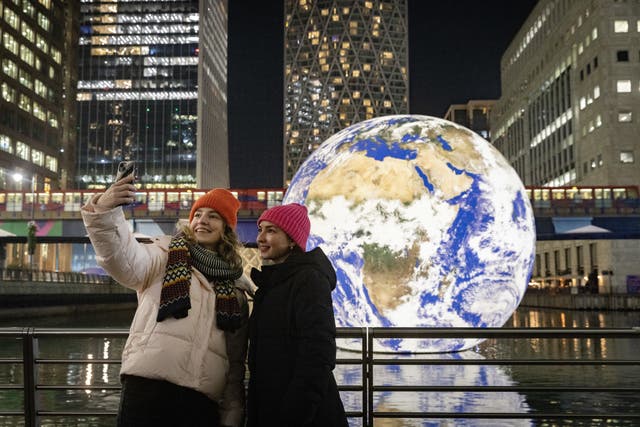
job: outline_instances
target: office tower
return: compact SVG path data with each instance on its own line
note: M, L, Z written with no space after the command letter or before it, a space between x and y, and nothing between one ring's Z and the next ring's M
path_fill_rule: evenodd
M496 101L494 100L471 100L464 104L454 104L449 107L445 115L445 119L459 124L473 131L481 136L486 140L491 141L490 129L491 117L491 111Z
M505 155L527 185L593 185L638 184L640 180L640 94L640 9L637 2L609 0L586 2L578 0L540 0L502 57L501 66L502 95L493 110L492 133L496 147Z
M211 123L223 119L221 103L226 103L226 82L221 78L226 62L226 50L221 51L226 35L226 5L225 1L203 0L202 5L196 0L147 1L141 2L119 1L105 2L88 0L81 3L81 23L78 94L79 120L77 184L79 188L100 188L111 183L118 162L122 160L136 160L139 185L145 188L198 187L196 162L199 158L206 163L209 158L206 153L212 143L226 145L226 122ZM200 45L200 10L206 12L205 29L225 32L218 35L204 34L203 49ZM198 100L199 82L203 94L200 104ZM198 113L204 115L204 123L198 124ZM210 164L200 170L208 175ZM199 80L199 66L203 72ZM202 54L205 60L198 64Z
M197 134L203 136L197 138L197 182L199 188L230 187L229 170L227 104L227 29L228 7L227 0L201 0L200 5L200 58L198 74L198 89L199 87Z
M334 0L330 1L300 0L285 0L284 139L284 183L287 185L304 160L327 138L352 124L378 116L408 113L407 0Z
M2 64L0 74L1 95L0 102L0 187L28 191L47 191L66 187L68 178L73 176L75 141L75 117L73 95L77 73L74 64L78 22L78 8L76 2L53 0L0 1L0 59Z

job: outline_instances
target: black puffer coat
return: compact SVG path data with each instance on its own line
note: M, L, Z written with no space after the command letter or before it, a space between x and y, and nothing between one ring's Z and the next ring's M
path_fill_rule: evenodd
M258 289L255 295L253 310L250 320L249 370L250 374L248 405L248 427L283 426L343 427L348 425L333 373L336 355L335 324L331 295L336 283L336 274L329 260L319 247L309 252L294 251L283 263L262 267L261 271L253 269L251 276Z

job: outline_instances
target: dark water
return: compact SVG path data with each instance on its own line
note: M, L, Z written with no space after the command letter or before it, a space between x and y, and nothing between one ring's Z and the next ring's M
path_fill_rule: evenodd
M640 413L640 403L636 396L623 392L610 393L562 392L377 392L374 397L375 410L382 411L478 412L561 413ZM526 365L429 365L425 366L395 365L374 367L374 385L467 385L496 386L515 385L578 386L609 385L635 387L640 381L640 368L636 366L596 366L568 365L550 367ZM512 359L561 359L580 360L591 358L621 359L637 357L640 352L640 339L497 339L485 341L472 350L447 356L459 359L489 360L497 358ZM519 308L505 327L620 328L640 326L640 313L566 311ZM103 338L87 339L58 338L40 341L41 357L67 359L98 359L118 358L124 344L124 339ZM118 385L119 364L86 364L43 365L38 374L41 383L62 385ZM0 320L0 327L94 327L127 328L133 316L133 310L97 311L66 316L52 316L13 320ZM117 409L119 395L117 391L102 389L98 390L48 390L40 393L39 408L47 410ZM522 420L443 420L377 419L375 427L422 426L582 426L635 425L632 421L602 419L566 422ZM112 426L114 418L90 417L86 419L71 417L59 417L42 420L41 426ZM344 384L362 384L361 366L339 365L334 372L338 382ZM22 384L22 370L19 364L0 364L0 384ZM22 410L22 392L0 389L0 410ZM19 341L0 338L0 358L14 357L22 352ZM359 410L362 405L361 392L343 392L342 397L348 410ZM21 417L0 417L0 426L23 426ZM355 357L348 352L339 351L339 357ZM352 426L361 426L360 420L352 420Z

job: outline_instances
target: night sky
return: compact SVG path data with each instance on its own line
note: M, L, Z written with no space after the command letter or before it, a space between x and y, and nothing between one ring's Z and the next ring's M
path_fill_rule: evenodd
M500 97L500 58L510 42L535 6L538 0L469 0L447 1L409 0L409 53L410 113L443 117L451 104L464 103L472 99L496 99ZM259 187L269 188L282 186L283 82L283 1L231 0L229 4L229 33L228 100L231 186L236 188Z

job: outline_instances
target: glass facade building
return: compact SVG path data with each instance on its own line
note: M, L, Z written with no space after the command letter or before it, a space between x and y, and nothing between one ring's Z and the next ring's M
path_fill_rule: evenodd
M114 1L108 2L83 0L81 4L81 18L79 50L78 112L77 188L101 188L111 183L119 160L136 160L139 184L146 188L181 187L196 187L199 37L199 4L198 0L150 1Z
M383 115L408 113L408 59L407 0L285 0L284 74L284 184L288 185L301 164L324 140L340 130L360 121Z
M76 76L75 60L78 20L77 3L57 0L0 0L0 188L30 191L46 191L67 187L68 182L73 176L75 141L75 104L72 100Z

